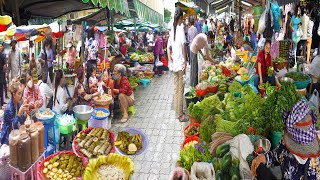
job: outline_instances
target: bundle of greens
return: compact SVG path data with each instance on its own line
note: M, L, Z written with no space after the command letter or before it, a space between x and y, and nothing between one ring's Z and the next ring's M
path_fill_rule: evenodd
M305 74L297 72L290 72L286 74L286 77L288 77L294 80L295 81L304 81L308 80L308 76Z
M231 92L240 92L242 87L242 86L239 82L235 81L233 81L229 87L228 90Z
M223 111L222 104L222 103L217 95L213 95L213 96L208 97L201 101L202 102L197 102L196 104L192 103L189 104L188 111L190 115L197 119L205 120L209 115L214 115Z
M255 94L254 90L250 87L251 86L247 84L245 85L241 88L241 94L245 96L246 95L254 95Z
M206 143L210 143L211 141L211 135L215 133L216 128L216 124L215 119L213 115L208 116L201 124L200 129L200 139L201 141L205 141Z
M195 98L197 96L196 93L196 89L193 87L191 87L189 91L189 95L185 98Z
M234 136L238 135L239 133L238 126L238 122L235 122L224 120L221 114L217 114L215 115L216 125L216 132L224 132L232 134Z
M289 82L283 82L282 81L280 90L273 93L269 95L264 104L265 119L269 120L269 123L265 123L272 125L270 128L271 131L282 131L284 126L282 115L283 115L283 111L284 112L292 111L291 110L294 105L301 100L301 96L300 94L296 92L296 88L295 85Z
M272 61L275 63L280 63L287 62L287 60L281 57L276 57L278 58L274 58Z

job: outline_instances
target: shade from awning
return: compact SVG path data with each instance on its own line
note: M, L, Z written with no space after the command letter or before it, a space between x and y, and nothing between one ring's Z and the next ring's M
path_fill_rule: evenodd
M118 13L119 11L121 14L125 14L128 17L130 17L130 14L127 0L82 0L82 2L87 3L90 1L96 6L100 5L100 7L104 8L108 7L110 10L114 10Z
M159 24L161 27L163 24L163 15L162 15L149 7L143 3L138 0L134 0L134 5L137 15L139 19L145 22L148 22L154 24Z

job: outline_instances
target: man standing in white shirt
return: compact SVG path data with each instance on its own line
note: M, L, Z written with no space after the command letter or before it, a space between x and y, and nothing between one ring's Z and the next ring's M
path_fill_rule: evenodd
M9 59L8 63L9 71L11 71L11 79L12 79L20 75L21 73L21 66L22 64L20 55L20 51L16 46L17 42L16 40L12 40L10 44L10 45L12 48L9 54Z
M306 42L308 38L308 26L310 18L307 15L304 9L302 9L302 13L303 15L301 19L302 27L301 26L302 32L302 36L298 44L298 48L300 48L296 50L299 52L300 52L299 50L301 47L302 45L303 50L302 48L303 56L307 55L306 54ZM300 53L299 54L300 56Z

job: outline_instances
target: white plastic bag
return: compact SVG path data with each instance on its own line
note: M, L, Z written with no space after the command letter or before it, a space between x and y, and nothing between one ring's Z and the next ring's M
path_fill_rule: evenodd
M213 165L211 163L203 162L194 162L191 168L191 172L190 174L191 180L200 180L198 179L205 180L215 180L215 173Z
M267 10L265 10L261 15L260 19L259 20L258 32L259 34L263 34L264 31L266 27L266 14Z
M240 160L239 170L240 170L241 179L252 179L252 177L251 170L247 161L246 160L247 156L253 152L254 150L254 148L249 137L248 136L244 134L239 134L241 135L238 135L231 140L225 143L230 145L230 152L232 156L232 157L236 158Z
M159 56L158 55L156 59L155 66L158 67L163 66L163 63L159 60Z
M319 94L317 90L315 88L309 100L309 104L311 108L312 109L316 110L318 113L319 105Z

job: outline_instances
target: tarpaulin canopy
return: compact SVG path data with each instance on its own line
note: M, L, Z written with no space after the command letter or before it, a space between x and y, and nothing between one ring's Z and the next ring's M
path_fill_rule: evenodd
M149 7L138 0L134 0L134 5L138 18L143 21L148 22L155 24L159 24L161 27L163 24L163 15L157 12Z
M118 13L119 12L126 15L128 17L130 17L130 13L129 11L128 4L127 0L81 0L85 3L88 3L90 1L96 6L100 5L100 7L104 8L108 7L110 10L114 10Z

